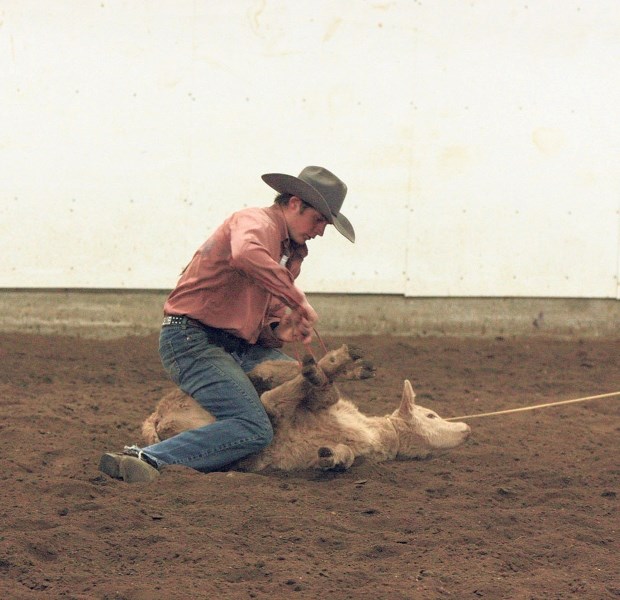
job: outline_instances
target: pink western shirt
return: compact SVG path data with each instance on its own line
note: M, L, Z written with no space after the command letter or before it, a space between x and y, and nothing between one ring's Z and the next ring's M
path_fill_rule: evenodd
M207 325L224 330L251 343L255 343L263 329L281 318L286 306L294 308L304 302L304 293L293 284L300 272L302 261L308 254L307 245L299 246L289 241L287 228L282 209L276 205L265 208L251 208L240 210L228 218L197 251L183 272L175 288L167 298L164 308L165 315L186 315ZM282 258L289 254L288 260Z

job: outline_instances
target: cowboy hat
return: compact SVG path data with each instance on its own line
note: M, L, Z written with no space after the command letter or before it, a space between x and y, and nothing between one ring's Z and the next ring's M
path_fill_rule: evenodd
M350 221L339 212L347 192L346 184L331 172L324 168L316 166L308 166L302 170L298 177L277 173L262 174L263 181L278 192L294 195L311 206L324 216L330 224L333 224L338 231L351 242L355 242L355 233Z

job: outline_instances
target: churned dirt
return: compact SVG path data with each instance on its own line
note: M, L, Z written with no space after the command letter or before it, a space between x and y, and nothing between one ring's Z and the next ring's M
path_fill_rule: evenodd
M169 384L158 360L156 336L107 340L0 334L0 598L151 599L452 599L603 599L620 597L618 494L620 490L620 397L614 397L525 412L469 420L474 435L463 447L425 461L357 463L346 473L301 472L256 474L221 472L204 475L184 468L167 468L155 484L128 484L102 476L97 469L100 453L139 441L139 427ZM346 340L361 346L378 369L375 379L343 382L339 388L369 414L386 414L398 406L404 377L411 379L419 401L447 418L620 391L620 340L458 339L359 337L348 340L326 339L331 348Z

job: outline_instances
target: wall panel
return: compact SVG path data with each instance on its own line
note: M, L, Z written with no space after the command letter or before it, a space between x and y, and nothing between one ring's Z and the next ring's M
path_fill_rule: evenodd
M279 0L100 2L85 0L6 0L0 7L0 248L0 287L135 288L168 289L196 248L223 218L238 207L269 204L274 194L259 178L264 171L296 173L307 164L324 164L350 185L344 212L355 225L359 242L353 246L332 230L311 245L311 256L300 283L310 292L386 293L413 296L503 296L618 297L620 242L620 129L615 111L620 102L618 3L548 0L528 5L507 0L368 3L357 0L290 2Z

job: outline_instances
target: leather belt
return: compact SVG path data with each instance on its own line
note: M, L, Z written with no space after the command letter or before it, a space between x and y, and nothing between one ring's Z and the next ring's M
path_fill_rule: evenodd
M161 326L189 326L201 329L205 332L208 340L212 343L221 347L228 352L244 352L249 348L250 344L245 340L220 329L209 326L184 315L165 315Z
M163 318L162 326L177 325L182 325L188 322L194 321L195 323L199 323L185 316L176 316L168 315Z

